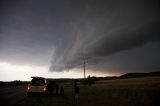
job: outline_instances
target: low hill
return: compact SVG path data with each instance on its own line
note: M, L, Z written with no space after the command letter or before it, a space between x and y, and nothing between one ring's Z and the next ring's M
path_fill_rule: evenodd
M119 78L131 78L144 77L149 77L160 76L160 72L151 72L149 73L128 73L120 76Z

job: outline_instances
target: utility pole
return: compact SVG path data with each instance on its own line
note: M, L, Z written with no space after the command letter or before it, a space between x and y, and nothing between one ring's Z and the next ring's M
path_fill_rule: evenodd
M85 73L85 58L84 61L84 80L86 78Z

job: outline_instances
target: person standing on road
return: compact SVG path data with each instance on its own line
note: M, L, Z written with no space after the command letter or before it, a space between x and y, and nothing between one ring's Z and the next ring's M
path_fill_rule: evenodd
M79 94L79 88L77 83L76 81L74 86L75 98L75 104L78 104Z

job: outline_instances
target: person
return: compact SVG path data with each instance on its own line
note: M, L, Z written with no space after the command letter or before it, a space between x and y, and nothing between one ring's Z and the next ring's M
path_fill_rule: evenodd
M51 82L49 82L49 85L48 83L47 88L49 95L52 95L53 93L53 86Z
M55 86L56 92L56 96L58 96L58 94L59 86L57 82Z
M78 104L79 94L79 88L77 83L76 81L74 86L75 98L75 104Z
M63 85L61 85L60 90L60 96L64 97L64 90Z

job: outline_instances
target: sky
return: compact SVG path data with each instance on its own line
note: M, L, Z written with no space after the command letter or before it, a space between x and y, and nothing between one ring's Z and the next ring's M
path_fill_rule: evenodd
M83 65L85 60L86 66L86 75L97 76L110 76L121 75L126 73L145 72L151 72L160 71L160 16L159 12L160 8L158 0L1 0L0 3L0 81L23 80L30 80L30 76L39 76L49 78L83 78Z

